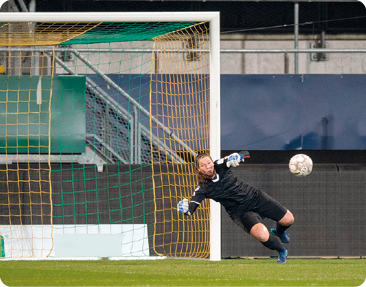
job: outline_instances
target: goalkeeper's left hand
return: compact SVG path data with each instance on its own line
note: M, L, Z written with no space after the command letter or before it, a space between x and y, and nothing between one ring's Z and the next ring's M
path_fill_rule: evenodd
M227 167L233 166L231 167L237 167L241 161L244 162L244 158L242 154L236 153L232 153L234 154L229 155L227 159Z
M179 201L178 206L177 204L177 209L178 211L188 215L190 215L189 208L189 206L188 199L184 198L183 200Z

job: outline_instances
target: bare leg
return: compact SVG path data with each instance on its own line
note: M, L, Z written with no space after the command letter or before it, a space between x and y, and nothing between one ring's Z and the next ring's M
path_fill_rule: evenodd
M284 216L278 223L284 226L288 226L293 224L294 222L294 217L292 213L288 210L287 209L287 213Z

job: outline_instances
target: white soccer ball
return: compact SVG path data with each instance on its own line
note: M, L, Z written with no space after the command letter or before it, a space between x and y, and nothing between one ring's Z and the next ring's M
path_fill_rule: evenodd
M313 163L311 158L308 156L304 154L297 154L290 159L289 166L290 172L299 177L303 177L309 175L312 171L313 167Z

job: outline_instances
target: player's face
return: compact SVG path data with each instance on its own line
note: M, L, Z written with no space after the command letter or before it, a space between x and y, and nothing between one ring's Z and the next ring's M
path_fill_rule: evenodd
M209 157L205 157L199 160L199 167L198 167L200 172L209 176L212 176L212 179L215 175L214 164L211 158Z

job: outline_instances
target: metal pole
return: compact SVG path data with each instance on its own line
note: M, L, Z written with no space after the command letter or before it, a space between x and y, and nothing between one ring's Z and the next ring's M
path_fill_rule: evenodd
M40 53L38 52L34 52L33 50L31 60L31 74L32 76L36 76L40 75ZM29 4L29 12L32 13L36 11L36 4L35 0L31 0ZM35 27L36 23L34 22L28 22L30 32L33 36L34 38L35 32Z
M359 53L366 53L366 49L328 49L314 48L312 49L267 49L263 50L259 49L221 49L220 53L224 54L247 53L295 53L293 54L302 53ZM16 51L29 52L67 52L72 53L74 49L66 48L37 48L15 47L10 47L8 48L0 47L0 52L12 52ZM106 53L133 53L152 52L152 49L142 49L138 50L128 49L86 49L78 48L77 51L80 52L89 52L91 53L95 52ZM171 53L182 53L182 50L172 50ZM202 50L202 52L208 52L208 50Z
M18 0L19 5L20 5L23 12L29 12L26 6L23 0ZM34 12L35 11L30 11L30 12Z
M134 125L134 147L135 145L134 152L135 150L134 163L137 164L138 162L138 135L138 127L137 129L138 121L138 115L136 106L134 106Z
M289 74L289 58L288 53L284 53L284 74Z
M31 0L29 4L29 12L36 12L36 0Z
M238 50L225 49L221 50L220 53L225 54L246 53L252 53L256 54L257 53L295 53L293 54L302 53L322 53L320 52L329 53L366 53L366 49L325 49L315 48L313 49L269 49L265 50L251 49L236 49Z
M141 126L139 122L139 114L137 109L136 108L137 112L137 116L136 114L137 121L136 125L137 141L137 164L141 164L141 146Z
M210 21L210 63L210 117L209 121L210 125L210 154L213 159L219 159L221 155L220 153L221 149L220 134L220 116L220 21L219 17L217 17ZM210 260L215 261L221 261L221 205L217 202L211 199L210 202Z
M105 106L104 115L104 131L103 133L104 137L104 141L106 144L106 146L109 146L111 141L110 139L110 135L109 118L109 105L107 105ZM104 149L104 153L108 159L110 156L108 149Z
M131 117L130 126L130 137L129 141L130 145L130 163L133 164L134 162L134 142L135 126L136 126L135 122L135 118L133 117Z
M159 56L157 51L155 52L154 53L154 60L155 74L159 74Z
M294 25L295 23L294 30L294 34L295 38L294 47L296 49L298 49L298 45L299 27L299 3L297 2L295 2L294 11ZM295 69L294 73L297 74L298 74L298 53L295 53L294 58L294 69Z

